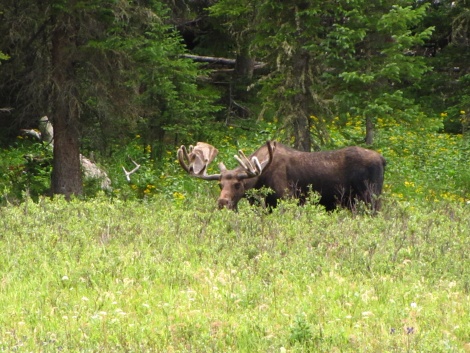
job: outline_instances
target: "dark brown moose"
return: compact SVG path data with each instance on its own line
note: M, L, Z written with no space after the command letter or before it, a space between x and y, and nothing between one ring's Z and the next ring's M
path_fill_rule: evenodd
M302 204L311 189L320 195L319 203L329 210L333 210L339 205L353 210L358 200L366 203L375 211L380 208L380 197L384 179L385 159L378 153L374 151L355 146L333 151L311 152L301 152L277 142L268 142L247 158L241 150L234 156L240 165L234 169L228 170L223 163L219 163L220 174L207 175L207 168L219 152L216 148L206 143L198 142L196 146L190 146L189 151L182 145L178 150L177 155L181 167L192 176L206 180L219 180L221 191L218 201L219 208L236 209L239 201L249 189L270 188L274 191L266 196L266 206L275 207L278 199L288 196L297 197Z

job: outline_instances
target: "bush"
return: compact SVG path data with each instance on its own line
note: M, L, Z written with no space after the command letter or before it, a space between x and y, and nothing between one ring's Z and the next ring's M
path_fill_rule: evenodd
M0 204L11 203L17 203L24 199L25 195L37 201L39 196L47 194L50 187L50 175L52 168L52 153L49 147L40 143L33 139L27 136L18 136L17 141L8 149L2 151L2 156L0 159Z

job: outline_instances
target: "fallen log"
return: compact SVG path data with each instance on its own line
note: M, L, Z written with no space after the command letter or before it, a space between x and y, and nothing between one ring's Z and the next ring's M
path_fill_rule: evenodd
M236 64L236 59L235 59L220 57L203 56L188 54L183 54L182 57L189 59L191 59L196 62L203 62L215 64L219 64L229 66L235 66ZM254 69L263 68L266 64L267 63L260 62L255 62L254 65Z

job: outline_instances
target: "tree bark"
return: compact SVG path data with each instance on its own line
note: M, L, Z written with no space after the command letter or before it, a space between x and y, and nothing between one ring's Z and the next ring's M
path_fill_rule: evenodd
M309 55L306 50L301 49L293 56L293 76L291 80L294 84L294 89L298 92L293 97L292 103L294 116L293 117L294 148L303 151L310 151L311 149L312 143L310 131L310 124L308 118L310 114L308 110L310 96L308 92L309 83L306 73L308 71L309 59Z
M79 109L76 97L75 89L73 60L76 46L72 38L74 39L73 26L69 26L73 19L67 15L63 15L54 22L55 27L52 33L51 47L52 79L52 121L54 128L54 136L53 169L51 179L51 194L63 194L68 199L73 195L82 194L83 188L79 152L79 135L78 131Z
M304 116L306 115L300 114L296 116L293 122L294 138L294 148L303 151L311 151L311 139L308 118Z
M375 132L374 125L372 120L370 117L366 117L366 130L365 143L368 145L372 145L373 143L374 136Z
M251 57L247 54L238 54L236 58L235 67L235 77L236 79L240 79L243 81L251 80L253 78L253 74L255 66L255 59Z

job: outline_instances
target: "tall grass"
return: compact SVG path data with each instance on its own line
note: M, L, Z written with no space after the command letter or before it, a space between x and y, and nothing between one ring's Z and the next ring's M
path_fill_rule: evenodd
M313 203L300 208L286 200L271 214L242 202L239 212L215 211L214 200L200 195L193 200L183 199L172 201L157 197L141 201L113 201L100 197L86 202L42 199L35 203L28 200L20 205L0 208L0 351L35 352L334 352L467 352L470 348L470 236L470 205L456 202L426 203L385 200L383 212L375 217L343 211L327 213Z

